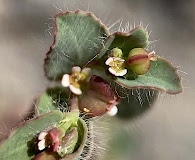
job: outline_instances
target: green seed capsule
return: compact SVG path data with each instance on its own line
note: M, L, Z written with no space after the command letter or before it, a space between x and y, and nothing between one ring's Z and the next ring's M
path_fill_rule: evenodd
M128 68L132 70L135 74L140 75L142 75L148 72L149 69L151 64L149 55L147 51L145 49L141 48L136 48L132 49L129 53L129 55L127 60Z

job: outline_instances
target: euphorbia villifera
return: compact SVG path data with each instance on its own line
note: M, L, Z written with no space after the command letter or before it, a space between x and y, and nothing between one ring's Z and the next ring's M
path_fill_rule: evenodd
M105 25L91 13L80 11L70 12L60 13L55 16L55 22L54 41L49 50L46 57L44 67L46 77L50 80L55 82L56 86L48 87L44 93L38 98L33 118L23 123L14 130L11 133L0 145L0 159L5 160L9 159L38 160L64 160L91 159L91 153L90 146L86 147L89 143L90 128L88 124L93 122L93 117L103 116L104 114L115 115L130 117L138 116L150 107L155 99L157 91L163 91L170 94L177 94L182 91L181 80L176 68L168 61L155 54L155 51L148 51L149 37L148 33L141 25L128 32L118 32L110 34ZM142 102L137 103L136 98ZM154 93L152 97L150 92ZM136 94L132 94L135 90ZM116 111L119 110L119 115Z

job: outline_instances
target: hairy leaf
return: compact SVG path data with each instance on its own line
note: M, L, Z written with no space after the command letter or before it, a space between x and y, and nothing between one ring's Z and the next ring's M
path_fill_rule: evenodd
M55 80L56 79L61 78L64 73L69 73L74 65L82 67L95 57L102 47L104 38L107 37L108 33L107 29L105 27L92 13L88 13L80 11L76 11L75 13L71 12L61 13L55 16L55 26L54 41L51 47L49 52L47 53L47 57L45 60L45 70L47 78Z
M57 108L54 104L53 99L46 93L45 93L41 95L39 99L36 107L36 111L38 115L42 115L41 114L47 113L53 110L56 110Z
M170 94L176 94L182 92L181 77L178 75L177 70L171 63L164 59L160 57L157 57L157 61L155 61L151 62L151 66L149 71L146 74L138 76L136 79L132 80L125 79L121 78L117 78L115 82L122 86L129 89L139 88L148 89L155 89L163 91Z

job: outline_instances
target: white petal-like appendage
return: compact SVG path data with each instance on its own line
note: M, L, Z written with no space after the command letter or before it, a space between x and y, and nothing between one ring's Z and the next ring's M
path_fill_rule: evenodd
M115 106L113 106L110 111L109 111L106 113L110 116L115 116L118 112L118 108Z
M48 133L46 132L41 132L38 137L38 140L42 140L45 139L45 138Z
M38 142L38 148L40 151L44 149L45 149L46 145L45 147L45 139L42 140Z
M72 69L72 73L75 72L81 72L81 68L78 66L74 66Z
M69 86L69 87L71 91L72 92L77 95L83 94L82 93L82 92L80 88L77 88L72 85Z
M118 76L116 74L117 72L113 69L111 68L113 67L109 67L109 69L108 69L110 73L111 73L116 76Z
M127 69L124 69L119 72L116 72L115 76L125 76L123 75L127 74Z
M115 57L113 58L115 62L116 61L124 62L125 60L119 57Z
M64 74L61 82L62 86L67 87L70 85L70 79L69 81L70 76L68 74Z
M114 61L114 58L112 57L110 57L106 60L105 64L108 65L113 61Z

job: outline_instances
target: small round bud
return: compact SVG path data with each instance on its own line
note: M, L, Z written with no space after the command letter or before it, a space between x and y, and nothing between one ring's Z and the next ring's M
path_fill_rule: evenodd
M149 55L147 51L145 49L141 48L136 48L132 49L129 53L128 60L127 59L128 68L130 68L134 73L138 75L142 75L148 72L149 69L151 64Z
M118 48L113 48L110 52L110 56L113 57L120 57L121 59L123 52L122 54L122 50Z

